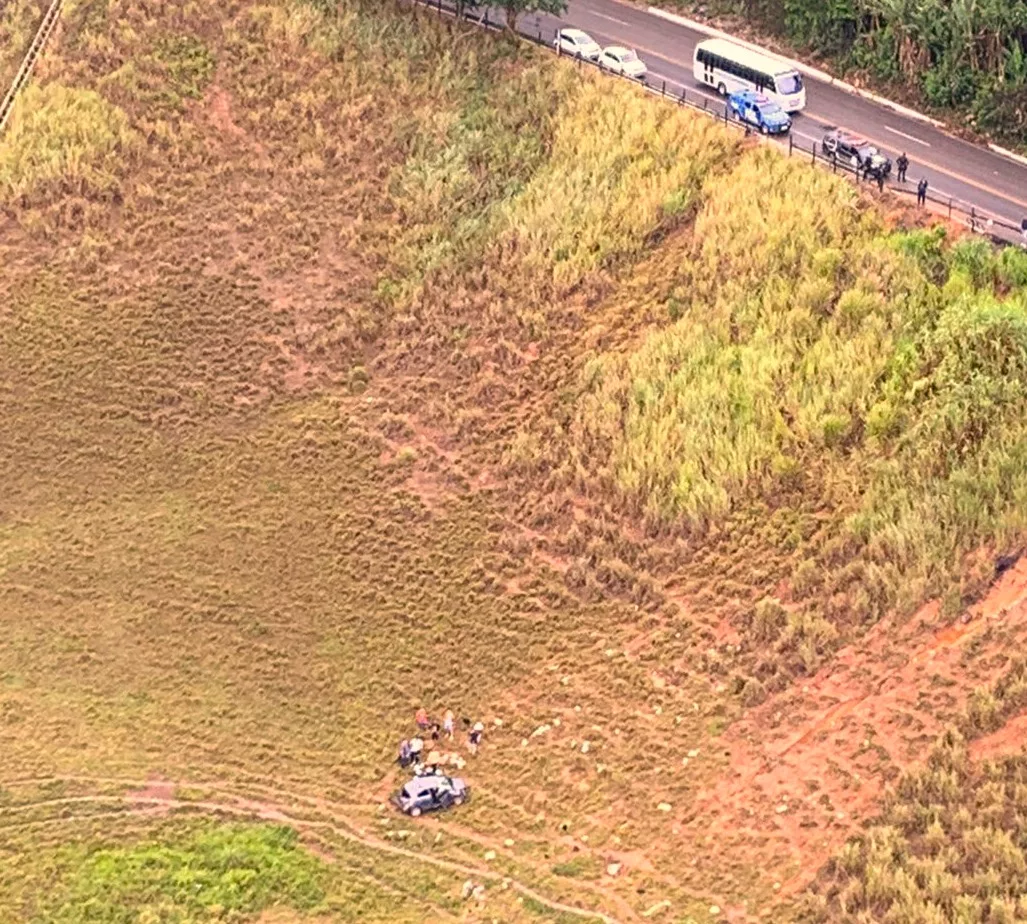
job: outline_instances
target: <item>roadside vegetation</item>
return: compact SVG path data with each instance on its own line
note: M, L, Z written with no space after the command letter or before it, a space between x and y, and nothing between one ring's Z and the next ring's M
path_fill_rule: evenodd
M973 3L932 0L917 3L841 1L825 4L812 0L719 0L699 5L683 0L657 0L657 5L734 18L743 26L783 40L796 49L829 58L842 72L859 75L932 110L953 115L980 132L1020 146L1027 146L1027 7L1019 0L989 0Z
M552 904L705 922L742 903L787 920L774 882L802 874L802 849L779 851L748 798L726 807L752 818L722 851L711 848L702 796L740 771L730 765L732 721L862 636L885 613L943 596L945 620L992 583L997 555L1017 552L1025 536L1026 260L897 220L842 180L783 158L723 126L533 48L398 3L198 2L183 6L86 0L69 6L40 83L24 96L0 145L0 351L5 489L0 529L0 828L5 834L0 899L25 919L116 920L115 906L182 920L421 920L463 915L504 920L570 919ZM481 753L466 763L473 799L441 821L400 819L382 804L401 779L391 761L418 705L487 721ZM280 827L197 825L146 814L186 812L269 818ZM994 725L1014 712L981 696L977 707ZM483 909L462 890L478 877L489 888ZM202 911L181 882L200 883ZM174 798L133 796L163 786Z

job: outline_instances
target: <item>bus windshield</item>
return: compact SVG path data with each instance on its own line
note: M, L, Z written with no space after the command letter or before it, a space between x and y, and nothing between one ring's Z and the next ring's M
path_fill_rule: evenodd
M780 94L785 95L790 95L798 93L802 90L802 80L800 75L796 71L791 73L775 76L776 91Z

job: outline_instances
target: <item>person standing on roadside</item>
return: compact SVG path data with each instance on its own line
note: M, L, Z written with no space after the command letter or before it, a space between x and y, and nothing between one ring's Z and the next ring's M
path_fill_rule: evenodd
M908 157L904 151L898 158L896 162L897 172L897 178L900 183L904 183L906 180L906 174L909 164Z
M885 175L882 170L878 170L876 176L879 192L883 193L884 187Z
M926 201L926 197L928 189L928 182L926 178L921 178L918 184L917 191L917 206L924 206Z

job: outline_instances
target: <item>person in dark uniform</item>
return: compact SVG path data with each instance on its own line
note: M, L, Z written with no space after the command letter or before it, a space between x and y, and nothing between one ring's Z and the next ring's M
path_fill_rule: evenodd
M908 157L904 151L898 158L896 162L897 172L897 178L899 182L904 183L906 180L906 174L909 164Z
M917 191L917 202L918 206L925 206L926 198L928 187L928 182L926 178L921 178L918 184Z

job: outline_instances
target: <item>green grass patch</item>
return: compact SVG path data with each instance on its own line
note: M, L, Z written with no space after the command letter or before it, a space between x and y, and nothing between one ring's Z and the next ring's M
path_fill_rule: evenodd
M125 924L129 922L203 922L249 920L266 908L281 904L304 912L318 907L325 898L323 863L298 845L296 831L278 826L208 824L183 831L170 831L166 837L118 846L70 845L35 857L35 888L30 889L23 921L55 924Z

